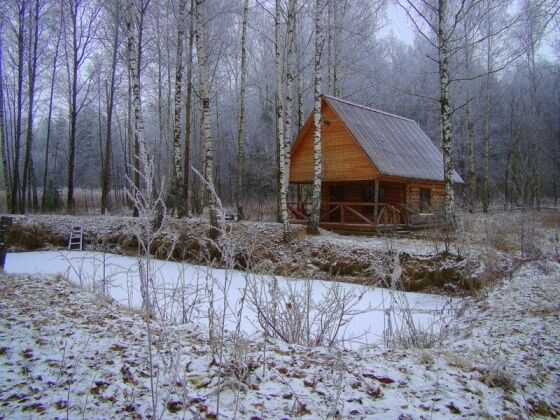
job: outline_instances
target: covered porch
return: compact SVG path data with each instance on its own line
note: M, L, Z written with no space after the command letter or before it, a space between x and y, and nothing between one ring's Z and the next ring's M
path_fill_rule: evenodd
M408 225L410 211L406 208L407 196L407 184L403 182L391 182L378 179L373 181L357 181L323 182L321 190L321 206L320 227L331 230L372 232L377 231L394 230ZM292 183L291 199L288 205L291 222L304 224L308 221L311 208L311 183Z

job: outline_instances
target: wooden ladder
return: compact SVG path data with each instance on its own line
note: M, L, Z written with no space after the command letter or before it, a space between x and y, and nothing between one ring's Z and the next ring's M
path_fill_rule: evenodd
M83 250L83 230L82 226L73 226L70 233L68 245L68 250Z

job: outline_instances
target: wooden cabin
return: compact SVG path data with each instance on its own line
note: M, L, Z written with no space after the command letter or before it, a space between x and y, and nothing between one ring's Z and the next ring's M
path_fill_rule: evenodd
M432 223L442 211L444 202L443 162L442 153L432 142L415 121L326 95L322 99L322 174L320 226L328 229L374 231L382 227ZM291 152L290 183L297 185L297 198L288 204L293 223L306 223L311 205L303 199L301 186L313 183L313 114L311 114L293 144ZM454 182L463 183L461 177L454 171Z

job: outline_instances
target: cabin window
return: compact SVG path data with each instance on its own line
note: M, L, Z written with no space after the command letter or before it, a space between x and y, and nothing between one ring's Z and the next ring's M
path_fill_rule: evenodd
M420 193L420 212L426 213L427 212L431 212L431 189L427 188L421 188Z

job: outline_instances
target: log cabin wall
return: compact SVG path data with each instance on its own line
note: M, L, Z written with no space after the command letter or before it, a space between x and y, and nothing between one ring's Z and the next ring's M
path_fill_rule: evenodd
M430 200L429 207L435 212L439 212L443 210L445 191L443 182L409 182L407 185L407 198L406 202L409 209L415 213L418 213L422 211L421 206L421 190L425 188L430 190Z
M381 175L362 148L354 139L344 124L336 115L330 106L323 99L322 108L322 161L323 165L322 176L324 182L337 181L374 180ZM292 152L290 172L290 183L311 183L313 179L313 127L311 114L303 130L301 138L296 139Z

